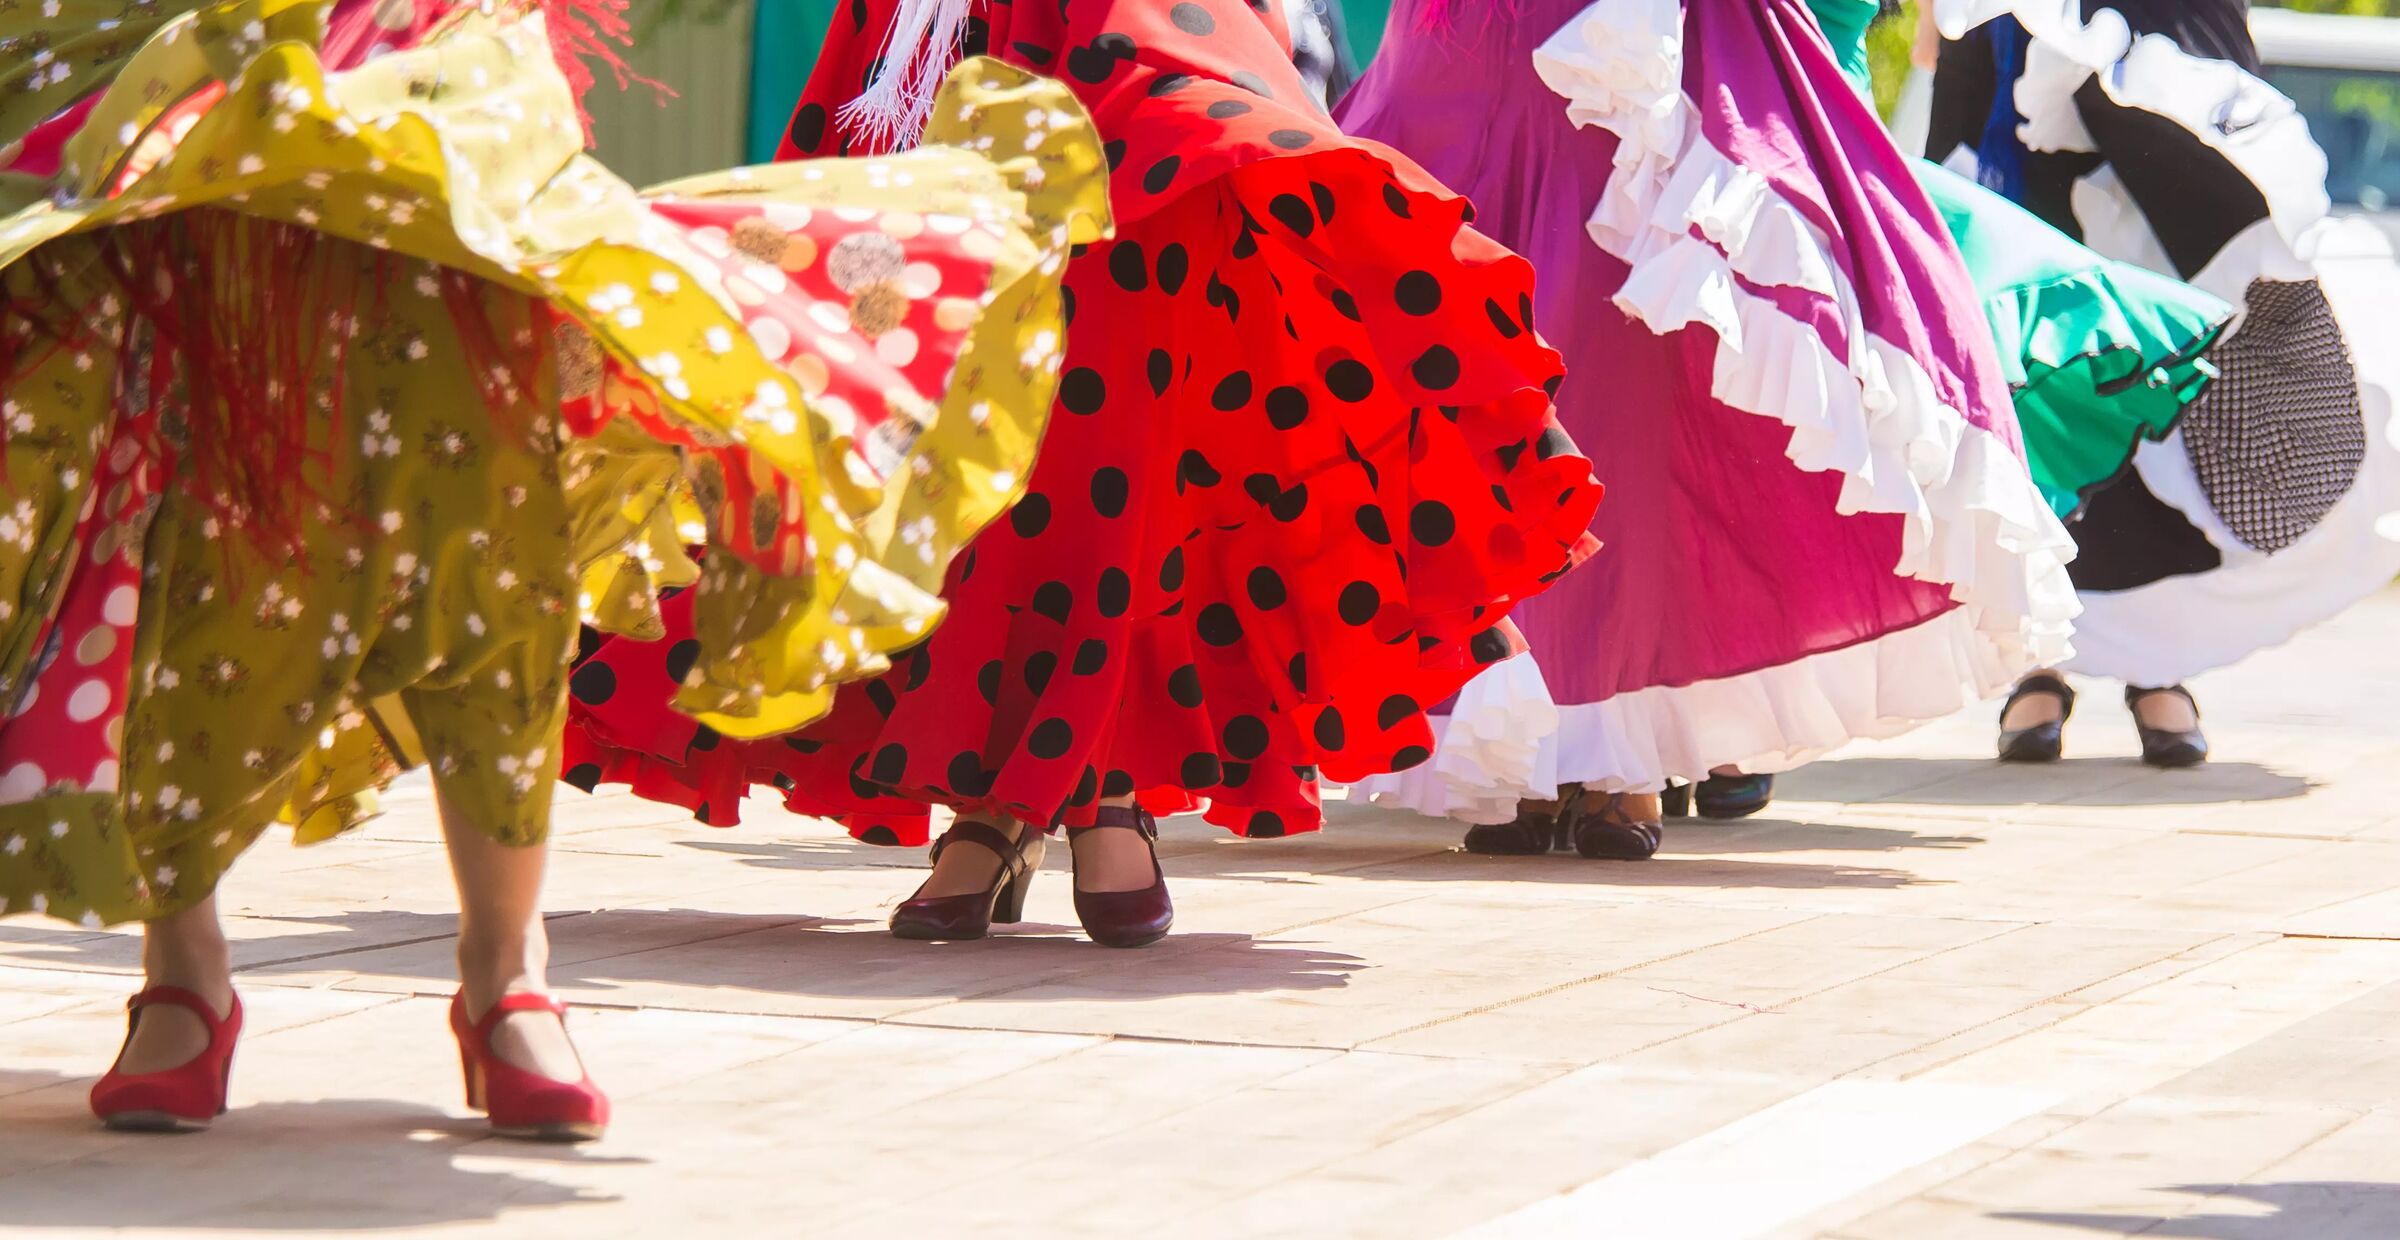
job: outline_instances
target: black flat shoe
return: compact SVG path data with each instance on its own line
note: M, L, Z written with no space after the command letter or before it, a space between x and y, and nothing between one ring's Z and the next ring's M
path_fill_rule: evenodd
M1768 807L1772 799L1775 778L1771 775L1737 775L1712 775L1698 786L1695 797L1699 816L1714 820L1740 819L1757 814Z
M1585 858L1634 861L1646 860L1656 855L1664 832L1660 822L1633 820L1624 809L1626 794L1583 792L1564 804L1560 817L1570 834L1577 853Z
M2058 761L2063 753L2063 726L2074 710L2076 693L2063 679L2047 671L2027 676L2020 681L2004 706L2000 717L2004 720L2019 701L2029 696L2044 695L2056 698L2061 704L2060 719L2014 730L2002 729L1998 739L1998 757L2003 762L2045 763Z
M1514 821L1502 824L1478 824L1469 827L1462 842L1466 851L1477 855L1518 856L1542 855L1569 845L1559 809L1540 809L1521 802L1519 815Z
M2157 688L2137 688L2129 685L2124 692L2128 710L2134 712L2137 731L2142 747L2142 762L2161 769L2189 768L2204 763L2209 755L2208 743L2202 731L2196 727L2188 731L2154 729L2142 724L2138 711L2139 702L2161 693L2181 696L2191 706L2196 720L2199 712L2196 702L2187 689L2180 685Z

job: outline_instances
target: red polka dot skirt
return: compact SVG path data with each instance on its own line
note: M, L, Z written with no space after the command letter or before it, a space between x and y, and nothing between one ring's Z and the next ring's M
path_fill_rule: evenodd
M1423 712L1517 645L1505 614L1587 553L1599 485L1548 411L1562 365L1531 324L1531 267L1467 226L1471 208L1392 150L1343 136L1311 103L1289 62L1280 15L1237 0L1021 2L977 7L968 46L1064 78L1094 115L1111 157L1119 233L1070 264L1068 352L1057 405L1024 501L961 556L946 582L951 616L885 678L843 690L829 716L793 736L741 744L669 711L686 620L670 603L666 640L601 644L578 671L565 777L584 788L612 782L727 824L750 786L772 783L796 812L832 817L873 843L923 843L934 804L1046 824L1082 824L1102 797L1137 793L1154 812L1205 809L1210 820L1255 837L1316 829L1319 777L1348 781L1425 762L1433 740ZM787 138L786 157L868 153L838 118L879 54L892 5L873 0L841 12Z

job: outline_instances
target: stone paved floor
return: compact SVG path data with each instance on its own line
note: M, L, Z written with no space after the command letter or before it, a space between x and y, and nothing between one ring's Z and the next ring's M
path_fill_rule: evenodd
M1832 1236L1850 1240L2141 1235L2229 1240L2400 1236L2400 661L2400 594L2200 686L2221 760L2198 773L2146 771L2110 687L2086 696L2067 765L2029 773L1988 763L1990 708L1791 776L1772 815L1739 825L1674 827L1664 857L1643 866L1467 857L1449 827L1346 806L1323 837L1243 844L1178 824L1167 849L1184 920L1166 945L1117 954L1078 941L1062 875L1037 888L1030 926L994 943L900 944L877 929L917 862L759 807L744 829L710 832L628 799L566 797L554 891L557 979L578 1003L581 1044L620 1102L611 1139L576 1151L491 1141L461 1109L442 1024L452 913L424 794L404 792L366 837L308 850L264 846L227 887L254 1024L235 1079L235 1112L205 1137L140 1140L94 1130L82 1094L116 1042L135 940L23 919L0 924L0 1232L127 1227L149 1233L463 1232L612 1237L714 1227L774 1236Z

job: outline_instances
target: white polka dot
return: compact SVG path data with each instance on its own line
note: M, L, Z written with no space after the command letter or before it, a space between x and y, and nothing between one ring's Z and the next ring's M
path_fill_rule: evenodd
M751 336L770 361L781 363L789 354L792 346L792 335L789 327L778 318L763 314L750 320L747 325Z
M72 694L67 705L68 717L77 722L87 722L97 718L109 709L112 699L108 686L99 680L89 680L80 685Z
M30 801L39 795L49 782L41 767L27 761L11 769L0 779L0 803L12 804Z
M120 766L116 760L103 760L95 769L88 786L90 791L113 792L119 788Z
M909 297L919 299L931 297L939 293L942 283L940 270L931 263L919 262L910 264L903 271L900 282L903 290Z
M118 587L104 600L103 617L108 623L120 626L129 626L135 623L138 616L139 592L134 586L127 585Z
M913 331L899 326L876 338L874 346L877 357L887 364L896 367L906 366L915 359L919 350L919 339Z

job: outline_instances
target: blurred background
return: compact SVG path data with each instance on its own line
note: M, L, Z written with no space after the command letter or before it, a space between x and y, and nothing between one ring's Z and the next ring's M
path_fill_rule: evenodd
M639 43L630 60L636 71L673 87L672 97L644 88L593 93L595 129L603 158L639 185L735 164L770 160L810 70L824 29L844 0L646 0L637 7ZM2254 5L2253 24L2270 81L2298 103L2330 159L2329 189L2339 209L2373 218L2400 240L2400 0L2289 0ZM1871 35L1879 98L1888 118L1899 110L1910 80L1909 48L1916 21L1916 0L1885 0L1885 16ZM1389 0L1290 0L1317 9L1353 69L1370 61L1382 36Z

